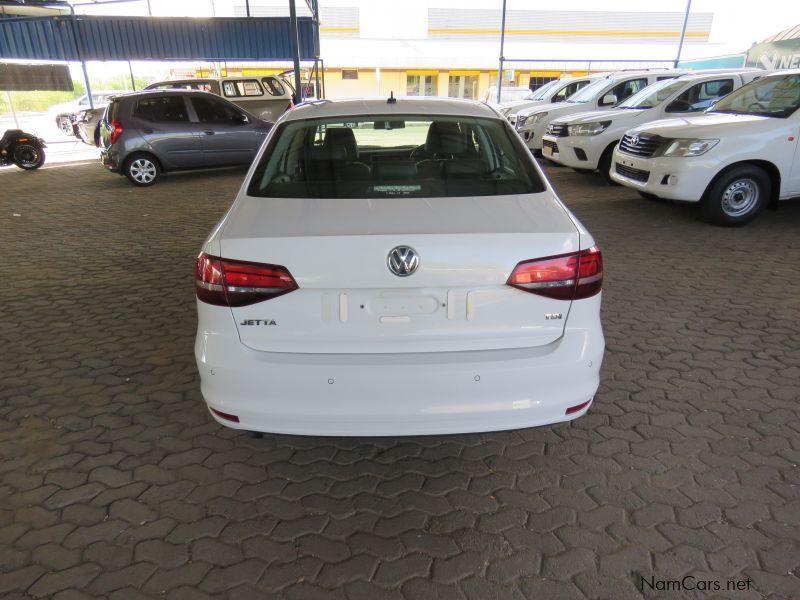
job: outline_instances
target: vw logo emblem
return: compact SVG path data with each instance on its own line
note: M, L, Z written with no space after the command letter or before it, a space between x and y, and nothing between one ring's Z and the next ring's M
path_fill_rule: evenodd
M639 145L639 139L638 135L634 135L631 139L631 142L633 146Z
M401 245L394 248L388 253L387 260L387 265L390 271L395 275L401 277L405 277L410 275L415 272L419 265L419 258L415 250L410 247Z

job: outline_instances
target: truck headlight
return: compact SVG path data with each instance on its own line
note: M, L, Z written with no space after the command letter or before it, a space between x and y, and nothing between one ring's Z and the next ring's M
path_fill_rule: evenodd
M685 157L690 157L699 156L709 151L719 143L719 139L674 139L664 153L664 156Z
M517 117L516 123L516 127L519 128L523 126L526 122L528 119L528 115L522 115L518 114Z
M612 122L610 121L602 121L598 122L585 123L574 125L568 125L568 131L570 136L594 136L599 134L606 130Z
M532 124L534 124L544 119L548 114L548 112L542 112L529 116L529 119Z

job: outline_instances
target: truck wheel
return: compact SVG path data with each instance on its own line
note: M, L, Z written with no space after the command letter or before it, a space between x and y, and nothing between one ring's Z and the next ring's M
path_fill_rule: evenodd
M763 209L770 198L772 184L770 178L763 169L754 165L741 165L722 173L712 182L701 200L700 205L703 217L712 224L724 226L734 226L746 224L755 218Z
M618 183L611 179L610 173L612 166L613 153L616 143L609 146L603 153L598 163L598 169L601 175L608 184L613 185L619 185Z
M125 161L124 170L125 175L134 185L143 187L153 185L160 175L160 167L157 160L151 154L141 153L137 153L132 155Z
M70 118L69 116L61 116L57 118L57 125L61 132L65 135L69 136L73 136L75 132Z

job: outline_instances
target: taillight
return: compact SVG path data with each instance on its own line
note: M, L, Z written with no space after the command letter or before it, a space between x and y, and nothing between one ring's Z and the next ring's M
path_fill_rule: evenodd
M297 284L287 269L282 266L222 259L201 252L197 259L195 276L197 298L204 302L215 305L236 307L252 304L276 297L298 289Z
M590 297L600 292L602 288L603 276L602 253L596 246L583 251L521 262L515 268L507 280L507 284L525 291L550 298L566 300L576 300Z
M118 119L113 119L111 123L112 129L109 138L109 143L112 144L119 138L123 131L123 126L122 122Z

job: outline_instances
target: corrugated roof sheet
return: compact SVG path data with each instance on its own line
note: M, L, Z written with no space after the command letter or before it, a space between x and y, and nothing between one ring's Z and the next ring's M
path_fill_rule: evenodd
M290 22L288 18L177 18L78 16L74 21L69 17L41 18L0 18L0 58L67 61L86 60L171 60L197 59L214 60L291 60L292 54ZM311 19L300 17L298 21L300 55L301 59L313 59L313 23Z
M767 38L760 43L772 42L800 38L800 24L798 24L781 31Z

